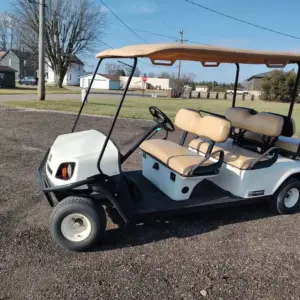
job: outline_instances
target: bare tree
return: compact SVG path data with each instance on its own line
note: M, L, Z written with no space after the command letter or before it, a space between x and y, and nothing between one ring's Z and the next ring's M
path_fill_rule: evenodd
M91 51L95 51L97 45L105 27L106 22L105 13L96 2L96 0L51 0L47 2L46 15L45 42L46 62L53 69L55 76L55 85L61 87L68 68L74 55L91 53ZM13 5L15 18L18 22L19 29L21 27L22 42L35 53L38 53L39 12L39 6L23 0L11 0Z
M125 72L121 65L120 64L112 63L107 63L105 66L105 73L109 75L115 75L122 76L126 76Z
M174 91L175 98L176 97L180 97L184 92L184 88L186 85L193 86L195 85L195 80L196 76L195 74L191 72L187 73L182 73L179 80L178 79L178 74L173 73L171 74L167 72L162 72L160 75L161 78L168 78L170 82L169 81L170 86Z
M163 78L170 78L171 76L172 75L167 72L161 72L160 76L158 77Z
M0 16L0 48L6 51L12 48L13 40L12 20L8 13L1 13Z
M140 69L138 68L140 67L136 67L135 71L134 72L133 76L138 77L140 77L142 73ZM126 66L126 72L125 72L128 77L131 73L132 69L132 68L128 66L127 68Z
M146 75L150 78L154 78L156 76L154 72L150 72Z

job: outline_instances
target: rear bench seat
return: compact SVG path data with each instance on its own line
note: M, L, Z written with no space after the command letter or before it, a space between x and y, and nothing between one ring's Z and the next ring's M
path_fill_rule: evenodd
M262 113L253 114L252 112L242 108L230 108L225 112L225 116L231 123L232 127L242 130L246 130L270 137L278 137L282 131L283 123L283 117ZM243 148L233 144L233 139L229 139L224 143L216 143L214 146L213 151L221 149L224 150L224 162L239 169L244 170L263 168L268 167L274 163L277 159L276 155L271 158L267 155L269 153L260 154ZM209 145L209 142L201 137L193 140L189 144L190 149L204 154Z
M296 130L295 126L295 122L294 119L283 115L277 115L280 116L284 119L284 123L283 128L281 134L275 142L275 146L282 150L283 154L286 154L291 155L294 157L299 157L300 155L300 139L292 136L294 135ZM256 141L260 143L262 143L263 139L263 135L252 132L249 131L244 134L244 138L247 140ZM271 114L273 113L268 113Z

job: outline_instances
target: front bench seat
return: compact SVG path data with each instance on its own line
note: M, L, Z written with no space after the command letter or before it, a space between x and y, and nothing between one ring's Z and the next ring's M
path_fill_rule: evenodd
M140 146L141 150L151 156L182 176L200 176L200 175L216 173L221 167L223 162L224 152L220 149L211 153L207 153L206 157L203 157L185 147L168 140L154 139L143 141ZM204 136L210 140L223 142L228 138L230 131L230 122L223 119L211 116L202 117L198 112L181 108L177 114L175 120L175 125L185 131L198 135ZM210 160L211 157L217 157L219 158L217 162Z
M168 140L152 139L143 142L140 147L143 151L156 159L174 171L183 176L188 176L193 167L201 164L201 165L197 173L197 175L212 173L216 172L221 166L215 164L213 161L209 160L204 161L204 157L199 156L198 154L180 145Z

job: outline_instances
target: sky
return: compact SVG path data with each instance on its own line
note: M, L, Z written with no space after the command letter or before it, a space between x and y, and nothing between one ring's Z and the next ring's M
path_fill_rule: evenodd
M213 13L188 3L184 0L103 0L128 26L161 34L180 38L179 30L184 30L184 38L202 43L220 46L239 48L300 52L300 40L299 21L300 1L294 0L277 1L271 0L254 0L250 1L232 0L192 0L195 2L234 17L295 36L299 36L299 39L295 39L259 29ZM100 39L113 47L117 48L129 45L145 43L136 36L117 19L107 8L103 7L106 12L107 27ZM197 81L208 80L215 80L221 82L233 82L235 74L235 66L228 64L221 65L217 68L203 68L200 63L183 61L182 66L182 73L195 72ZM153 72L158 73L164 71L177 72L178 63L174 64L172 68L150 66L151 62L147 59L143 59L144 64L140 62L139 67L143 73ZM241 65L240 82L255 74L268 71L268 67L262 66ZM136 32L149 43L174 43L176 40L141 32ZM91 71L96 64L96 60L91 56L81 57L86 64L86 70ZM9 9L9 0L0 0L0 12ZM107 46L99 44L99 51L106 50ZM95 0L101 6L101 0ZM291 66L287 69L295 68Z

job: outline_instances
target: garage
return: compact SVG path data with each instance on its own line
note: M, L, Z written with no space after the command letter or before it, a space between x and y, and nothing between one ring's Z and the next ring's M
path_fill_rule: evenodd
M96 74L92 87L94 89L114 90L116 90L120 89L120 81L119 76L103 74ZM80 87L83 88L88 88L92 79L93 75L92 73L84 75L80 79Z
M15 88L15 76L16 70L13 69L9 67L5 66L0 66L0 88Z

